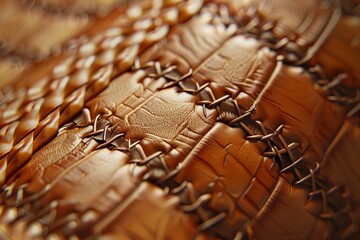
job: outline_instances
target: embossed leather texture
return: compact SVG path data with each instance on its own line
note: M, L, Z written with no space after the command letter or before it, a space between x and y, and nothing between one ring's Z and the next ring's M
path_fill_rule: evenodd
M188 0L120 1L50 0L5 0L0 3L0 173L0 239L9 239L247 239L360 239L360 2L356 0L242 0Z

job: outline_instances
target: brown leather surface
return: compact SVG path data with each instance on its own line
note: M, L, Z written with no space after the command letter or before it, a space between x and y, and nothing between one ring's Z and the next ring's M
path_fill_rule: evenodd
M343 16L339 21L336 26L334 30L321 48L321 49L314 57L311 61L314 65L317 64L321 65L325 69L326 73L333 77L345 71L349 73L357 79L360 79L360 69L353 64L354 60L356 62L360 61L360 57L358 53L360 49L358 42L360 41L360 19L356 16ZM346 83L352 86L359 87L359 82L354 80L353 82Z
M0 98L0 238L7 239L340 239L355 239L359 236L360 216L360 127L359 123L360 97L360 78L358 65L360 54L358 1L342 1L313 0L299 1L284 0L212 1L140 1L124 3L95 1L91 6L84 1L52 1L3 2L7 8L22 12L24 5L36 18L24 15L16 21L6 15L0 33L11 32L10 23L21 25L28 20L30 27L8 36L13 40L13 53L5 56L0 64L0 73L11 78L12 84L4 84ZM7 64L14 64L14 56L21 43L47 53L54 46L65 44L71 36L79 36L71 49L50 55L37 62L21 54L15 55L23 61L20 69L11 75ZM49 23L43 28L39 22L48 13L57 21L63 17L75 20L83 15L92 23L78 24L58 34L50 34L60 22Z
M84 15L80 16L59 14L55 14L52 12L42 12L43 8L35 8L33 5L25 3L31 1L17 1L5 0L0 2L0 55L2 58L0 62L0 67L3 73L0 78L0 86L4 86L17 78L31 63L45 58L50 55L54 56L58 55L63 51L67 51L75 42L71 43L70 39L93 22L94 18Z

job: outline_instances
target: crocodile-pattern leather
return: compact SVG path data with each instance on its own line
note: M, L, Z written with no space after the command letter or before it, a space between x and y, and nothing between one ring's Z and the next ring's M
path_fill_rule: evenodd
M14 64L19 58L23 67L3 86L0 100L0 238L9 239L335 239L355 239L360 237L360 14L360 3L356 0L257 0L119 1L94 1L90 8L85 1L27 0L6 3L36 15L64 19L89 19L84 23L76 22L76 30L67 29L57 35L51 35L55 22L40 28L38 20L28 23L42 34L42 45L31 30L22 30L23 39L10 36L8 42L15 41L3 54L3 60ZM2 75L11 74L7 68L0 69ZM3 23L0 34L10 27ZM3 17L8 22L17 22L9 17ZM28 47L17 50L21 44Z

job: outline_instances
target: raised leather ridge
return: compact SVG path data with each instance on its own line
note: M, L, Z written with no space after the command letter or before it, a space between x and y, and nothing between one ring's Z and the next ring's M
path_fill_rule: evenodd
M63 2L51 1L21 1L7 4L20 8L28 8L40 17L48 15L71 20L85 15L92 22L79 27L77 40L70 40L71 28L58 36L46 38L46 29L43 38L49 46L54 41L65 46L67 41L77 42L66 50L45 57L38 62L18 51L16 56L27 62L26 70L22 70L2 89L0 103L0 238L11 239L355 239L360 236L360 180L359 148L360 140L360 97L358 63L360 59L360 21L358 1L313 0L299 1L282 0L210 1L193 0L185 1L173 0L95 3L90 8L83 0ZM14 53L8 52L2 61L13 61ZM29 45L36 43L30 38Z

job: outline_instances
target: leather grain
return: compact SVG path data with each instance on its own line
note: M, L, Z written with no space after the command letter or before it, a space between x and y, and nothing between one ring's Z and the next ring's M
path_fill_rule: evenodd
M313 0L299 1L282 0L212 1L138 1L132 2L96 1L91 6L79 1L40 1L4 2L5 8L29 11L38 18L29 21L29 28L9 37L13 41L11 51L4 52L4 60L13 64L14 56L26 61L26 67L15 74L0 94L0 237L6 239L335 239L355 239L360 236L360 165L359 161L360 127L360 77L358 65L360 58L360 18L358 1ZM50 21L43 29L38 21L47 14L61 22L86 16L86 23L77 23L58 34L49 34L58 26ZM47 55L35 61L36 54L27 55L18 50L21 43ZM22 25L21 21L2 16L5 20L0 32L9 32L11 22ZM52 46L64 45L74 43L56 52L48 52ZM0 73L7 75L10 71L5 67ZM32 28L38 29L39 33L32 33Z

